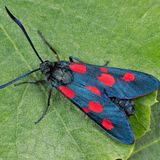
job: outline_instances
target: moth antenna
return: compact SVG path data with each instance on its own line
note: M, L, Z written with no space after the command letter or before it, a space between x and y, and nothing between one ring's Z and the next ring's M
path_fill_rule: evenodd
M33 70L15 79L9 82L2 85L0 85L0 89L2 89L12 84L21 79L26 77L35 72L40 70L40 68Z
M60 60L58 53L56 51L49 43L45 38L42 33L38 30L39 31L37 31L39 35L45 44L49 47L52 52L56 55L57 61L61 61Z
M43 61L41 57L39 55L32 42L25 28L21 22L12 14L6 6L5 7L5 8L7 12L10 17L21 29L29 42L32 48L39 59L43 64Z

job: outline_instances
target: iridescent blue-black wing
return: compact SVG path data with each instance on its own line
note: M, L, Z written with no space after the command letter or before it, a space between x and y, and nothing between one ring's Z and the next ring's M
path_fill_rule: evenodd
M59 90L67 97L77 106L82 110L92 119L103 128L104 128L109 135L115 139L123 143L127 144L131 144L134 142L134 138L132 130L128 121L128 117L126 116L125 112L120 109L120 107L113 103L110 99L110 97L114 97L122 99L133 99L150 93L160 88L160 82L154 77L150 75L140 72L124 69L100 66L93 65L81 63L72 63L67 63L73 74L73 81L69 84L64 86L60 86Z
M85 85L95 85L102 90L105 90L106 94L110 97L116 97L122 99L133 99L142 96L146 95L160 88L160 81L151 75L141 72L125 69L116 68L110 67L99 66L88 64L72 63L69 65L74 74L75 81L77 81L84 84Z
M108 134L113 138L122 143L126 144L130 144L134 143L134 138L132 130L127 117L125 113L117 106L113 103L110 100L105 94L96 87L94 86L84 86L80 83L74 80L71 84L63 86L59 86L59 90L77 106L92 119L105 130L107 134Z

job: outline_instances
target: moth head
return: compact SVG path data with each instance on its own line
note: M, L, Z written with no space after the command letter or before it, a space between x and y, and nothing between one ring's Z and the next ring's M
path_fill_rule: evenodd
M53 70L53 69L55 66L55 62L52 62L47 60L43 62L40 64L40 69L42 73L46 75L46 74L50 74Z

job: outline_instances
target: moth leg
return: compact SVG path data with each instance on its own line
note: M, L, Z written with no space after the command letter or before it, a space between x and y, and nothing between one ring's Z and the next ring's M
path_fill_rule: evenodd
M20 82L13 85L18 86L20 85L30 83L28 84L33 84L46 83L46 80L39 80L35 81L28 81Z
M81 63L86 63L82 61L77 58L70 56L69 59L70 62Z
M110 62L111 61L106 61L106 64L105 62L104 67L107 67Z
M69 59L70 62L81 63L86 63L82 61L77 58L70 56ZM106 61L106 63L102 66L107 67L110 62L111 61Z
M35 124L38 124L44 117L48 111L49 109L50 104L51 96L53 89L52 87L49 92L47 105L42 114L36 122L35 120Z

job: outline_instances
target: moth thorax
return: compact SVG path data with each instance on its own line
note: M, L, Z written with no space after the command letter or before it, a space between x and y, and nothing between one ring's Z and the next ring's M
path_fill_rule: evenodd
M51 77L55 80L56 80L58 84L67 84L71 83L73 79L73 75L72 75L71 71L66 68L55 68L55 70L53 72Z

